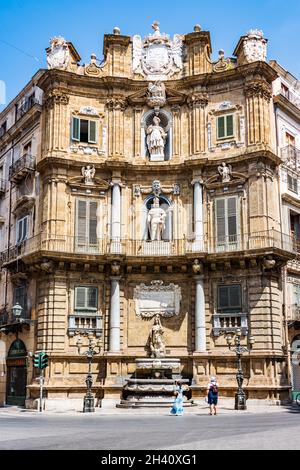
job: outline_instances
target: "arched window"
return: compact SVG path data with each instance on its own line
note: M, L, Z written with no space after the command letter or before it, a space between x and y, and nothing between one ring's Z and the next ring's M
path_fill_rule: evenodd
M146 112L142 121L142 147L141 151L143 155L147 156L147 158L151 159L151 157L147 143L147 130L149 126L153 125L153 120L156 115L160 120L159 124L167 134L164 147L164 161L170 160L172 155L172 115L168 112L164 110L160 110L158 113L153 110Z
M11 345L8 354L8 358L17 357L26 357L27 353L26 347L24 343L24 342L19 339L16 339Z
M163 209L166 213L165 228L162 235L162 241L171 241L173 238L173 227L172 208L171 203L167 197L161 195L158 197L160 208ZM148 220L148 214L152 207L154 200L155 196L152 195L145 199L143 207L142 222L142 239L150 241L151 240L150 231L150 226Z

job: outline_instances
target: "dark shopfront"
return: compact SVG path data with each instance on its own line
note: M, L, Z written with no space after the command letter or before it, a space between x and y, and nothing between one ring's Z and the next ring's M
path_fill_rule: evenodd
M7 383L6 404L11 405L24 406L26 397L27 371L27 352L24 343L18 339L13 342L9 350L6 362L7 368Z

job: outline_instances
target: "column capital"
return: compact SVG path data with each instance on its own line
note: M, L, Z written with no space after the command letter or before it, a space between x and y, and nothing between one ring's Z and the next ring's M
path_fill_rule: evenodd
M121 188L125 187L125 183L123 183L121 179L117 178L113 178L110 183L109 183L111 187L116 186L120 186L120 188Z
M199 283L204 281L204 274L200 274L202 275L196 275L192 277L195 279L196 283Z
M191 184L193 187L196 183L203 184L203 180L202 176L197 176L199 177L195 177L191 182Z
M122 280L122 276L110 276L110 280L113 281L121 281Z

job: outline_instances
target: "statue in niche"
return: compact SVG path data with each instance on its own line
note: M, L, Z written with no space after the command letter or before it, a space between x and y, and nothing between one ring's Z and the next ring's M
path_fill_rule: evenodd
M85 184L93 184L93 182L95 175L95 167L90 165L86 165L88 166L82 168L82 176L83 176L85 180Z
M159 125L161 121L158 116L154 116L153 120L153 124L148 127L146 131L147 137L147 144L149 152L151 157L155 157L164 158L164 150L167 134L161 126Z
M224 183L232 181L231 180L232 169L231 165L227 165L224 161L221 166L218 167L218 171L222 178L222 182Z
M150 235L151 241L162 241L162 235L165 229L166 211L161 208L159 204L159 200L156 196L153 201L152 207L149 211L148 216L148 224L150 231Z
M165 345L163 339L164 330L162 327L159 315L155 315L154 323L151 329L149 336L149 342L150 346L151 356L153 358L165 357L166 354L165 349Z

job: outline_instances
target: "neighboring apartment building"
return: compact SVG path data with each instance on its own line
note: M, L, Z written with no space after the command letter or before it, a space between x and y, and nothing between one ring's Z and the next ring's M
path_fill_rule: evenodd
M291 378L294 395L300 392L300 357L294 353L298 350L300 354L300 240L300 82L290 73L284 69L275 61L270 61L279 76L274 82L273 86L274 100L274 109L277 126L277 141L278 151L283 161L280 171L282 202L282 225L293 238L295 248L298 254L296 258L288 263L284 273L285 299L286 318L290 348Z
M283 400L289 397L288 344L282 307L284 295L281 270L297 255L292 236L283 229L280 207L279 157L277 153L276 125L272 99L272 85L279 75L266 61L267 41L258 30L241 37L232 58L227 59L221 50L217 61L212 61L210 34L196 25L194 32L171 39L154 23L154 33L145 38L122 36L118 28L104 37L104 61L100 66L93 53L89 64L80 65L80 58L73 45L62 38L54 38L47 52L48 70L40 70L22 96L34 85L42 104L35 104L29 109L31 131L26 131L26 112L21 121L8 119L18 99L14 100L0 116L0 125L3 129L0 145L2 158L19 141L18 157L6 157L5 171L4 214L12 219L3 223L1 296L3 312L1 341L2 355L2 402L33 404L39 392L28 352L46 351L51 359L45 380L46 408L81 407L87 369L86 361L78 355L77 340L81 337L86 347L89 332L101 342L101 353L94 358L92 371L96 396L102 404L119 402L124 393L125 381L136 373L136 359L151 355L149 336L155 314L159 315L164 331L166 357L180 359L182 377L189 380L194 399L204 395L210 375L218 375L223 397L233 396L236 389L236 357L228 348L224 334L242 330L245 345L250 334L256 339L252 352L243 358L246 390L249 398ZM22 307L22 322L13 318L12 309L18 302Z

